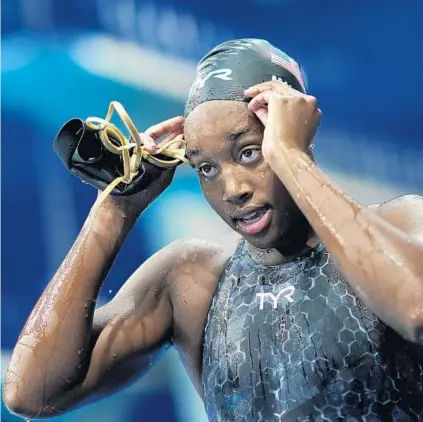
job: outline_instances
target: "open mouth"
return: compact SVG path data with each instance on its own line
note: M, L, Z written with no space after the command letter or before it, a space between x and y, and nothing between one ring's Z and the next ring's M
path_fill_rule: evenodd
M272 211L269 206L266 206L256 209L235 218L234 219L236 226L243 232L249 234L256 234L260 232L267 227L270 222L271 218Z

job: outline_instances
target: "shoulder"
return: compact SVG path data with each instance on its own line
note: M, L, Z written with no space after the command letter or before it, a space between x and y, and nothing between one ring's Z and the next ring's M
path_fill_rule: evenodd
M368 207L373 210L384 219L398 228L411 235L414 235L423 240L423 196L412 194L408 194L393 199L381 204L373 204Z
M172 286L184 287L193 286L213 290L235 250L236 245L223 245L211 242L206 240L194 238L183 238L173 242L166 247L168 258L172 263L167 275L167 281Z
M403 207L414 207L418 206L423 207L423 196L415 194L407 194L405 195L399 196L383 203L379 204L372 204L367 207L374 209L382 210L383 209Z
M231 255L230 250L216 244L203 240L192 238L174 240L158 251L145 261L131 276L122 287L119 291L117 296L121 297L132 296L136 291L142 296L145 289L150 288L162 291L169 291L168 288L183 279L189 274L193 276L197 274L202 270L218 274L223 269L225 264Z
M174 241L165 246L149 258L146 262L147 265L152 264L156 267L167 272L173 272L174 275L181 268L195 264L212 264L224 261L231 256L235 248L224 246L205 240L194 238L181 238Z
M183 238L171 242L163 251L164 253L172 256L175 267L178 267L195 264L210 265L212 266L221 263L226 262L233 253L235 249L235 244L229 247L205 240L194 238Z
M374 204L367 206L371 209L375 210L379 214L387 216L393 214L400 214L408 216L406 217L417 216L423 216L423 196L418 195L414 194L408 194L406 195L400 196L385 202L381 204Z

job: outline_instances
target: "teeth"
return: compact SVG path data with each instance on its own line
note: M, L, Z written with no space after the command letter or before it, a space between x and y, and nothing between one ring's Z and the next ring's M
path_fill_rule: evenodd
M253 220L257 218L262 216L264 214L265 210L266 209L259 209L261 210L254 211L246 215L239 220L246 221Z
M241 219L245 220L252 219L256 217L259 213L259 211L254 211L256 212L253 212L249 214L248 214Z

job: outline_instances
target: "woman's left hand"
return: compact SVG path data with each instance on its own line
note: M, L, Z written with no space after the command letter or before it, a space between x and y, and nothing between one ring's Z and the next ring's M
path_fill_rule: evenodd
M322 113L317 106L317 101L315 97L303 94L293 89L283 82L276 81L272 81L256 85L246 90L245 95L253 98L247 107L257 115L265 127L262 149L264 159L268 162L278 158L282 152L293 148L307 152L309 147L312 142L320 123Z

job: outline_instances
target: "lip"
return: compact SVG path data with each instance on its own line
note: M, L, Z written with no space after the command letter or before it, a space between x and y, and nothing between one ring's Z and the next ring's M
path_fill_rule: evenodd
M234 218L235 225L241 232L247 235L255 235L261 232L268 227L271 221L272 215L273 210L269 207L264 206L264 207L255 208L251 208L247 210L244 210L236 215L241 216L238 218ZM261 209L265 209L265 211L258 221L251 223L246 222L239 219L243 217L242 216Z
M259 206L249 207L239 211L233 213L232 216L233 220L235 220L235 221L243 218L249 214L253 212L260 211L258 210L264 209L268 209L271 207L268 205L262 205L264 206Z

